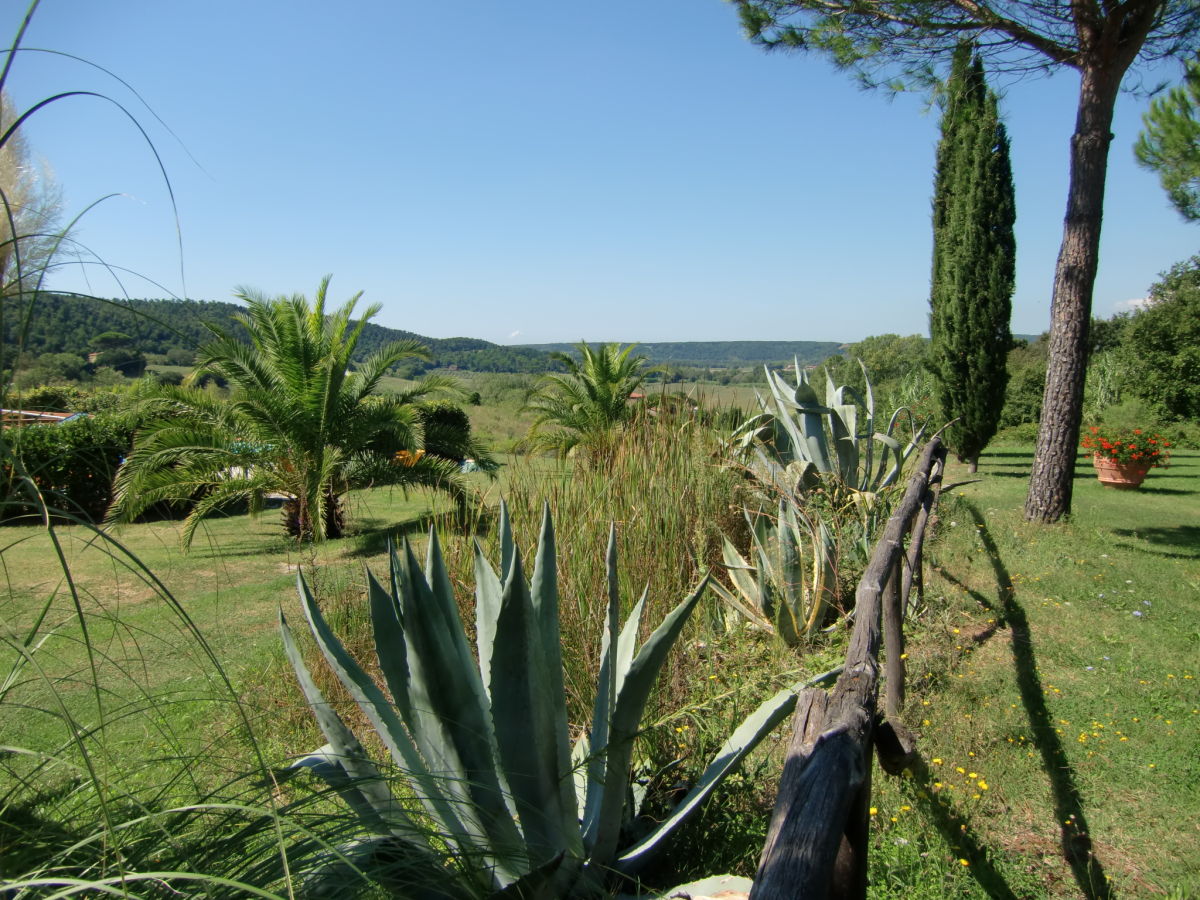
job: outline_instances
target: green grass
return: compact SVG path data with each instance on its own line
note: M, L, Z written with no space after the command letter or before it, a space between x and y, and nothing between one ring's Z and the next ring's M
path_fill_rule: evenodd
M39 633L51 634L35 655L42 677L27 674L0 706L0 723L7 745L47 749L62 744L64 723L56 704L61 700L80 721L106 721L105 750L114 760L129 759L124 748L133 745L155 753L203 750L203 757L212 761L214 734L197 723L234 727L230 696L215 683L212 662L146 572L151 572L169 591L205 639L235 685L265 684L278 656L277 609L294 607L296 569L316 570L318 582L344 592L347 580L362 582L362 561L381 552L385 535L397 526L419 525L432 512L428 495L380 489L352 493L349 505L354 535L316 547L301 547L286 539L275 510L256 518L243 515L209 520L188 554L179 549L180 522L158 522L128 526L116 532L129 557L82 525L55 529L71 577L68 583L46 531L36 525L0 529L0 557L5 585L2 622L7 635L23 635L45 613ZM224 738L211 784L253 764L253 756L244 735L238 739ZM271 713L271 703L259 708L253 694L248 705L253 715ZM104 687L98 696L91 686L95 679ZM273 733L266 722L262 735Z
M1200 690L1200 519L1200 456L1179 453L1170 468L1152 471L1141 492L1121 492L1099 486L1086 460L1078 468L1071 521L1050 528L1026 524L1021 513L1031 456L1025 448L997 447L985 454L976 479L952 466L943 500L925 613L915 623L908 667L912 689L905 719L917 731L923 762L911 780L878 779L872 867L873 896L893 896L901 884L911 896L997 897L1198 895L1196 810L1200 808Z

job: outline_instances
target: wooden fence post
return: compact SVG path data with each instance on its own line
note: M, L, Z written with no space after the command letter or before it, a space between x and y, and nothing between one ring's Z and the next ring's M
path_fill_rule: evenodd
M887 739L887 762L881 742L881 765L890 772L912 749L911 738L894 718L903 700L903 660L902 615L912 577L902 570L903 536L924 505L936 463L945 456L944 446L936 436L926 447L903 498L889 520L856 591L855 622L843 672L831 692L813 689L801 693L793 720L793 732L772 818L750 900L793 900L797 898L866 898L871 771L875 746L881 625L885 617L888 668L887 717L877 737ZM918 552L924 530L912 540Z

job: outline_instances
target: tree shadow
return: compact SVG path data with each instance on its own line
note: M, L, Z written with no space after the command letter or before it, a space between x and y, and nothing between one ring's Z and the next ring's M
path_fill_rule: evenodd
M1005 900L1018 900L1019 895L1013 891L1004 877L994 864L987 848L969 827L966 820L956 814L954 807L941 797L933 786L934 779L924 759L918 757L910 768L914 782L922 789L916 792L915 801L929 820L933 822L949 847L970 863L969 872L989 897Z
M1019 690L1030 725L1034 745L1041 754L1043 768L1049 779L1054 799L1056 820L1063 853L1084 896L1090 900L1109 900L1113 895L1102 866L1094 851L1075 774L1046 703L1037 673L1038 669L1031 629L1025 611L1017 599L1015 587L979 509L968 501L963 504L977 526L977 531L994 571L1001 605L1002 624L1010 628L1013 660Z
M1200 493L1199 491L1177 488L1170 488L1143 485L1139 490L1140 493L1170 495L1190 495Z
M1123 545L1141 552L1171 558L1200 559L1200 526L1183 525L1174 527L1127 529L1113 529L1114 534L1121 537L1136 539L1138 543L1134 545ZM1178 549L1177 551L1147 549L1143 543Z
M489 513L476 513L466 518L453 511L440 512L425 512L414 518L398 522L387 522L382 519L358 519L359 531L346 537L352 546L345 552L346 558L364 558L377 556L386 552L389 544L411 536L420 537L428 533L431 528L480 535L485 535L490 527L493 515Z

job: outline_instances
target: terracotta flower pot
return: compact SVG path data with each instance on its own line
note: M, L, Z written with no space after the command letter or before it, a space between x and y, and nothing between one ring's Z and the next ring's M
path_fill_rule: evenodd
M1098 479L1104 486L1125 490L1135 490L1140 487L1151 467L1151 463L1138 461L1138 462L1121 463L1097 453L1092 457Z

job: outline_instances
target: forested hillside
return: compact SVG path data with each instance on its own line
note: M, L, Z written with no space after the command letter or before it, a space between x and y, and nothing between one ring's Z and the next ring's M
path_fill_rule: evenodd
M7 312L3 320L5 346L19 348L29 362L44 354L72 354L82 357L97 349L96 336L115 333L129 338L123 345L143 355L171 355L181 359L211 337L206 322L229 328L242 307L232 302L153 299L108 300L74 295L42 294L31 314ZM551 351L573 351L574 343L505 346L470 337L434 338L368 322L359 344L358 355L361 359L389 342L414 338L428 347L434 357L430 362L408 361L400 374L412 377L435 367L482 372L543 373L554 367L546 355ZM650 342L638 344L638 350L654 364L708 368L739 368L789 364L796 358L803 365L820 363L844 346L835 342L803 341L716 341L708 342Z
M85 355L97 348L92 339L111 332L128 336L127 346L143 354L167 355L174 351L191 351L213 336L204 323L233 327L232 316L243 309L232 302L148 299L108 300L72 295L42 294L32 311L22 310L20 316L6 309L3 338L7 347L20 349L29 359L49 353ZM433 367L455 367L470 371L540 373L549 369L545 352L523 348L505 347L474 338L429 338L415 333L368 323L360 340L358 356L362 357L395 340L414 339L428 346L434 358L429 364L418 361L406 364L405 374L412 375Z
M638 352L646 356L652 365L671 364L705 367L757 367L765 364L786 365L798 360L801 365L817 364L839 351L843 345L837 342L819 341L712 341L708 342L643 342L638 344ZM563 343L522 345L534 350L546 352L570 352L576 345Z

